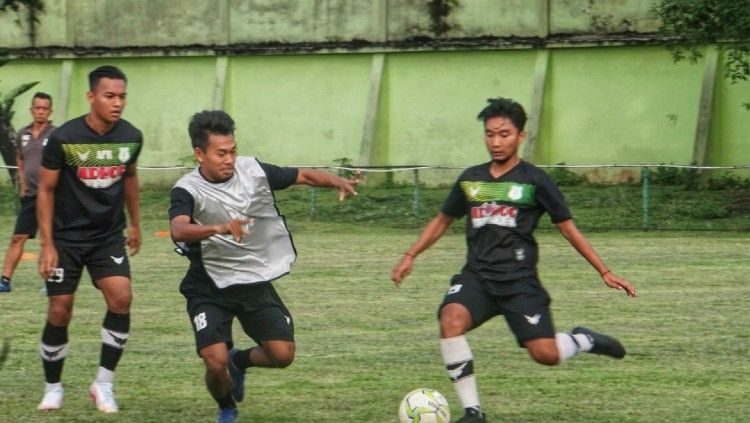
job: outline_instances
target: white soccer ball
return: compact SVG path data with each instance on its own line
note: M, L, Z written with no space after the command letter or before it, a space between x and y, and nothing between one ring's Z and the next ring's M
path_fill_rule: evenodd
M404 397L399 406L399 421L402 423L448 423L450 420L450 412L448 403L444 396L434 389L426 388L421 388L410 392Z

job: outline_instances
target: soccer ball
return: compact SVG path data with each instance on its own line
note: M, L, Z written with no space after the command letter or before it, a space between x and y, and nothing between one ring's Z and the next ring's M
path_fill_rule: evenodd
M421 388L410 392L404 397L399 406L399 421L402 423L448 423L450 420L450 412L448 404L444 396L437 391L429 388Z

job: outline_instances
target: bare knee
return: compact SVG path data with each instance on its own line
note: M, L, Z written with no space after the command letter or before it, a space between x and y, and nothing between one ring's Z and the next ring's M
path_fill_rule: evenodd
M294 361L296 348L294 343L288 342L284 342L282 343L268 343L262 346L266 353L273 367L282 368L288 367Z
M443 338L447 338L464 335L471 325L471 316L467 308L461 304L451 303L444 306L440 311L440 323L441 335Z
M50 297L48 308L47 318L50 324L57 327L61 327L68 326L72 318L72 309L73 303L72 298L69 300L64 300L54 297Z
M225 347L224 349L207 347L200 351L200 355L204 362L207 372L213 374L218 374L226 371L228 363L228 354Z
M559 352L553 338L549 339L539 339L526 342L524 345L532 359L538 363L551 366L559 364Z
M29 237L29 235L25 234L13 234L10 241L10 246L13 247L22 247L25 242Z

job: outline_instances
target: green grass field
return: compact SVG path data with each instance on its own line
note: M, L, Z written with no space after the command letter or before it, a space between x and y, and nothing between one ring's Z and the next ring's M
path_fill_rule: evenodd
M596 274L555 231L540 230L537 237L541 245L540 276L552 296L556 326L562 331L581 324L617 335L628 348L628 356L620 361L585 354L552 369L533 363L515 342L501 317L470 333L482 403L491 422L742 422L750 416L750 320L747 311L750 232L588 232L589 239L612 268L638 286L640 296L634 300L605 287ZM435 312L450 275L461 267L464 251L462 234L455 230L419 258L414 272L399 289L389 281L390 269L418 234L418 229L363 222L355 225L314 222L299 214L289 221L299 255L293 273L275 284L295 317L298 349L295 363L285 370L249 369L246 398L240 405L240 422L395 422L400 398L414 387L434 387L448 398L454 417L463 413L442 365L438 345ZM0 422L213 422L217 407L204 388L202 363L194 350L192 333L177 286L186 268L186 260L173 253L170 240L152 235L167 228L164 197L147 191L144 195L144 245L140 254L132 258L134 295L131 336L117 373L116 394L122 411L117 416L99 414L88 399L87 388L97 370L104 302L85 274L79 289L70 332L70 350L62 379L67 393L62 411L43 414L34 410L43 393L43 375L38 349L47 305L33 261L22 261L16 273L12 293L0 295L0 337L11 341L11 351L0 373ZM0 253L4 254L12 230L13 214L2 213L0 229ZM235 343L246 348L251 342L236 330ZM26 251L38 252L38 244L31 242ZM351 209L339 209L342 222Z

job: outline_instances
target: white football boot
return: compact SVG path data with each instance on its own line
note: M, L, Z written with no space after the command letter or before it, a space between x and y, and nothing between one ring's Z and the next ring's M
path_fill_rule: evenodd
M93 382L90 387L90 397L95 403L98 410L104 413L117 413L119 410L117 403L114 397L113 388L113 383L101 383Z
M63 400L63 395L64 391L62 387L57 387L45 392L42 400L36 408L41 411L46 411L57 410L61 408Z

